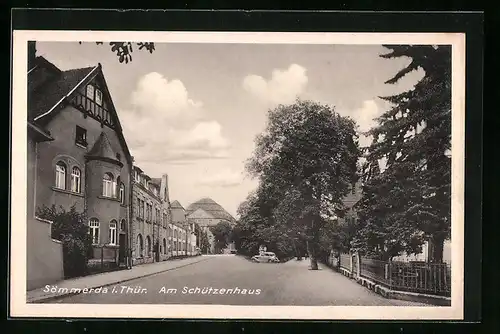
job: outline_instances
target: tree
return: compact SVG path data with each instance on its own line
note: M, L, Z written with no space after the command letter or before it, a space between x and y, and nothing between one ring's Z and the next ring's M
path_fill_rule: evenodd
M360 214L363 218L365 225L360 234L360 239L366 242L365 251L370 251L390 257L403 251L410 252L418 252L425 239L431 242L431 262L441 262L444 240L450 236L451 220L451 159L447 153L451 147L451 46L408 46L392 45L387 47L390 51L380 57L389 58L409 57L411 62L385 83L394 84L406 75L418 69L422 69L425 75L411 90L392 96L381 98L393 105L378 120L378 125L367 133L373 136L373 141L367 152L367 162L365 166L366 179L363 198L360 204ZM381 159L386 159L386 169L380 173L378 164Z
M234 228L234 241L239 253L249 256L256 255L259 251L259 246L264 244L271 251L275 252L279 259L286 259L290 257L294 254L295 249L293 240L289 233L274 220L272 213L272 207L276 200L272 198L269 188L261 184L255 192L251 193L245 201L238 207L238 214L240 218L237 224Z
M256 148L252 157L247 164L247 169L251 175L259 179L260 183L273 195L272 215L278 226L286 227L285 230L290 230L305 237L311 261L311 268L316 271L320 232L330 217L342 211L344 197L357 180L357 162L361 153L358 144L354 121L335 113L332 107L310 101L297 100L293 105L281 105L269 111L267 128L256 140Z
M226 221L222 221L217 224L218 225L212 226L211 225L210 230L214 237L215 247L214 246L216 253L217 253L221 251L223 249L227 247L227 246L231 241L231 239L232 227L230 223Z
M87 263L92 251L92 242L86 222L85 214L77 212L75 206L72 206L68 212L61 206L59 212L55 205L48 207L44 206L37 209L37 216L43 219L49 220L53 222L51 231L53 239L60 240L63 245L63 261L64 273L66 278L81 276L87 274Z
M109 42L110 50L116 54L120 63L128 63L132 61L132 54L134 49L131 42ZM144 50L149 51L149 53L153 53L155 50L155 43L151 42L138 42L134 43L139 51ZM96 42L97 45L101 45L105 43L102 42ZM80 41L79 44L83 44Z

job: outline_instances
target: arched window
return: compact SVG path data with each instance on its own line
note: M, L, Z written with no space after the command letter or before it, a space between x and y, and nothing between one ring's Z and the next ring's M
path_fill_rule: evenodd
M112 197L113 195L113 182L114 180L113 175L109 173L105 173L103 179L103 191L102 195L108 197Z
M56 164L55 169L56 169L55 182L55 187L59 189L66 189L66 164L61 161L60 161Z
M122 219L120 225L121 232L122 231L126 231L126 223L125 219Z
M91 218L89 222L89 231L91 235L93 245L94 244L99 244L99 232L100 224L98 219L94 218Z
M165 237L163 240L163 246L164 254L167 254L167 245Z
M138 234L137 239L137 249L138 257L141 258L143 257L144 249L143 239L141 234Z
M123 183L120 183L119 197L120 201L121 204L125 204L125 187Z
M146 248L147 256L150 257L151 255L151 240L149 236L147 236L146 239Z
M117 224L116 220L112 220L109 224L109 244L112 245L116 245L117 241Z
M72 168L71 179L71 191L76 193L80 193L81 191L81 172L79 168L75 166L75 167Z

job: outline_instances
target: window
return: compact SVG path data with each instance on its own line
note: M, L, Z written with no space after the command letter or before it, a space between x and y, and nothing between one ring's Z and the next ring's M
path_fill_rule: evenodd
M167 245L165 237L163 240L163 244L164 254L168 253L167 252Z
M109 225L109 244L112 245L116 245L117 235L117 224L115 220L112 220Z
M126 230L126 222L123 218L123 220L121 220L120 227L121 230L124 231Z
M121 183L120 186L120 194L119 192L120 203L123 204L125 203L125 187L123 183Z
M98 220L96 219L92 219L89 221L90 235L91 233L92 243L94 244L98 244L99 242L99 226L100 224Z
M143 239L141 234L139 234L137 238L137 247L138 257L141 258L143 257L144 253L144 248Z
M147 221L150 221L151 223L152 219L152 206L151 204L147 204Z
M95 89L95 102L100 106L102 106L102 93L99 89Z
M90 85L87 85L86 94L89 99L94 100L94 86Z
M56 165L56 172L55 187L61 189L65 189L66 187L66 165L62 162L58 162Z
M77 167L73 167L71 175L71 191L76 193L80 193L81 191L81 172L79 168Z
M102 195L106 197L113 197L113 192L114 194L113 187L113 176L109 173L105 173L103 179L103 191Z
M76 129L75 134L76 132L75 139L75 143L85 147L87 147L87 130L79 126L76 126Z

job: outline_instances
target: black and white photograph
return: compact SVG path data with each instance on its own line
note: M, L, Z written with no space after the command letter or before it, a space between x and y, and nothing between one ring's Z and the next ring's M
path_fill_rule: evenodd
M203 318L374 319L460 319L463 306L463 247L464 85L465 75L463 34L234 33L18 31L14 33L13 167L12 205L11 286L13 312L31 316Z

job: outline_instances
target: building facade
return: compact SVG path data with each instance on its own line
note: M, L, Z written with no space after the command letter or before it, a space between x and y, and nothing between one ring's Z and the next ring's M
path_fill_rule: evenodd
M191 224L195 224L199 226L201 231L207 233L209 244L210 244L209 251L212 254L216 252L215 245L215 239L209 227L215 226L221 222L226 222L233 226L236 224L236 220L221 206L213 200L209 198L203 198L189 205L186 211L188 220ZM236 250L234 243L231 243L222 251L227 252L232 252ZM200 247L199 242L200 238L198 238L198 247Z
M132 256L134 265L139 264L163 261L171 257L168 246L168 227L171 221L170 205L168 191L168 177L165 173L161 178L151 178L138 167L134 166L134 175L132 183L132 200L133 204L132 227Z
M191 256L197 254L196 244L197 240L195 233L196 228L193 222L190 222L187 218L187 213L183 206L177 201L173 201L171 206L172 222L169 228L170 233L169 242L172 252L172 256Z
M29 142L33 146L29 150L28 169L34 169L33 181L32 198L27 200L33 212L44 206L49 207L53 205L69 210L73 206L88 217L88 224L93 244L92 258L96 260L114 262L125 265L129 243L129 233L132 159L123 135L118 115L107 87L101 64L90 67L62 71L43 57L35 57L34 47L30 47L28 79L28 126L39 139ZM28 244L28 248L36 246Z

